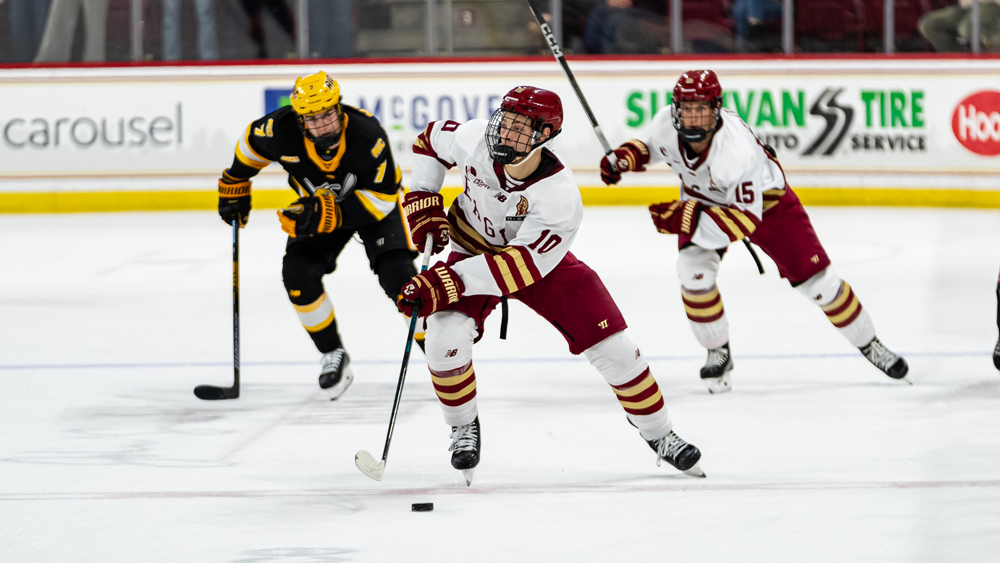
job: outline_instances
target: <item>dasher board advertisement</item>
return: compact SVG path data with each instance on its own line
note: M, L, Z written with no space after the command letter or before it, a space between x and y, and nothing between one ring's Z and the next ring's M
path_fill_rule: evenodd
M404 173L412 164L411 144L430 121L487 119L510 88L526 84L553 90L561 96L565 112L564 129L552 144L585 186L601 186L596 173L603 151L577 98L556 62L535 59L520 61L349 63L311 63L307 65L229 65L186 67L114 67L50 69L9 69L0 71L0 192L72 189L74 178L177 178L218 175L232 162L233 150L250 122L285 104L296 77L323 69L340 82L344 103L368 110L381 121ZM655 114L671 110L672 88L680 72L693 68L713 68L723 84L723 105L736 111L762 141L772 146L789 176L846 175L835 185L848 188L859 178L880 174L927 175L924 188L1000 190L1000 59L942 59L650 60L569 62L611 145L647 136ZM644 185L677 186L676 178L664 164L645 175L626 176ZM277 188L285 178L278 164L272 164L261 177ZM149 184L138 180L129 182L128 190L161 190L170 183ZM958 178L976 176L976 186L965 186Z

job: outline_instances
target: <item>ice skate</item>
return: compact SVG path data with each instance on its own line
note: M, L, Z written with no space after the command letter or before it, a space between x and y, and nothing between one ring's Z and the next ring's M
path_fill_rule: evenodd
M326 390L331 400L336 400L344 393L354 380L354 375L350 365L350 356L342 347L324 354L321 359L321 373L319 377L319 384L321 388Z
M709 349L706 364L701 368L700 377L707 383L709 392L713 394L725 393L731 390L731 386L730 373L733 368L733 362L730 354L729 343L716 348Z
M478 416L469 425L453 426L451 435L452 443L448 450L452 452L451 464L454 468L461 470L465 479L467 486L471 485L475 470L480 460L481 437Z
M1000 371L1000 340L998 340L993 352L993 362L996 368Z
M874 365L891 378L905 381L912 384L909 380L905 379L908 372L908 364L902 357L896 354L886 347L876 336L866 346L859 348L865 357Z
M682 472L697 477L707 477L698 465L701 455L700 450L695 446L686 442L672 431L663 438L652 440L647 440L647 444L657 453L657 467L662 459Z

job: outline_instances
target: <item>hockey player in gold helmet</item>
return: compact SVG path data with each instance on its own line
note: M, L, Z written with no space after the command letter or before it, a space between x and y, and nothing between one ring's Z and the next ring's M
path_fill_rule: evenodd
M219 181L219 212L224 222L246 224L251 207L251 179L270 163L277 162L288 174L288 183L299 199L277 213L283 230L289 235L282 272L286 292L301 322L322 355L319 383L336 400L354 380L349 358L337 328L332 297L326 293L321 278L335 269L338 256L356 232L363 241L371 268L388 298L395 301L403 284L417 273L412 262L416 254L399 205L401 174L391 151L388 136L376 118L368 112L342 103L340 85L323 71L296 79L289 99L290 103L252 122L239 139L231 167L224 171ZM417 342L422 346L422 333Z
M315 74L297 79L290 97L290 103L298 119L299 126L304 136L326 151L337 147L342 131L341 94L339 84L323 71Z

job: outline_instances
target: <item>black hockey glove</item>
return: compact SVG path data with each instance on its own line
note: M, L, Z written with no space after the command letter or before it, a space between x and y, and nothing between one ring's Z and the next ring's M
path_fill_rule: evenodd
M222 220L231 225L233 220L238 220L242 229L248 223L249 215L252 207L251 202L251 184L250 180L234 183L228 183L220 178L219 183L219 200L218 211Z

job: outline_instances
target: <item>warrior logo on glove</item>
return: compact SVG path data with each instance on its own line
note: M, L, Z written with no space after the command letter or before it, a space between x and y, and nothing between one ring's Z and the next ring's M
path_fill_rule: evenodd
M334 194L325 193L321 195L301 198L288 208L278 211L278 216L283 230L292 238L309 236L330 233L341 226L342 220L339 206L336 203Z
M649 210L657 231L663 234L692 235L697 226L701 204L694 200L674 201L650 205Z
M460 300L465 291L464 283L454 270L444 263L439 263L432 268L416 276L401 288L402 299L397 303L399 310L409 317L413 315L416 304L420 302L420 308L416 315L424 317L428 316L439 310L444 306L456 303Z
M445 249L449 243L449 225L443 210L443 197L438 193L416 191L405 194L403 206L411 232L411 239L418 249L422 252L428 236L432 237L433 253L437 253Z

